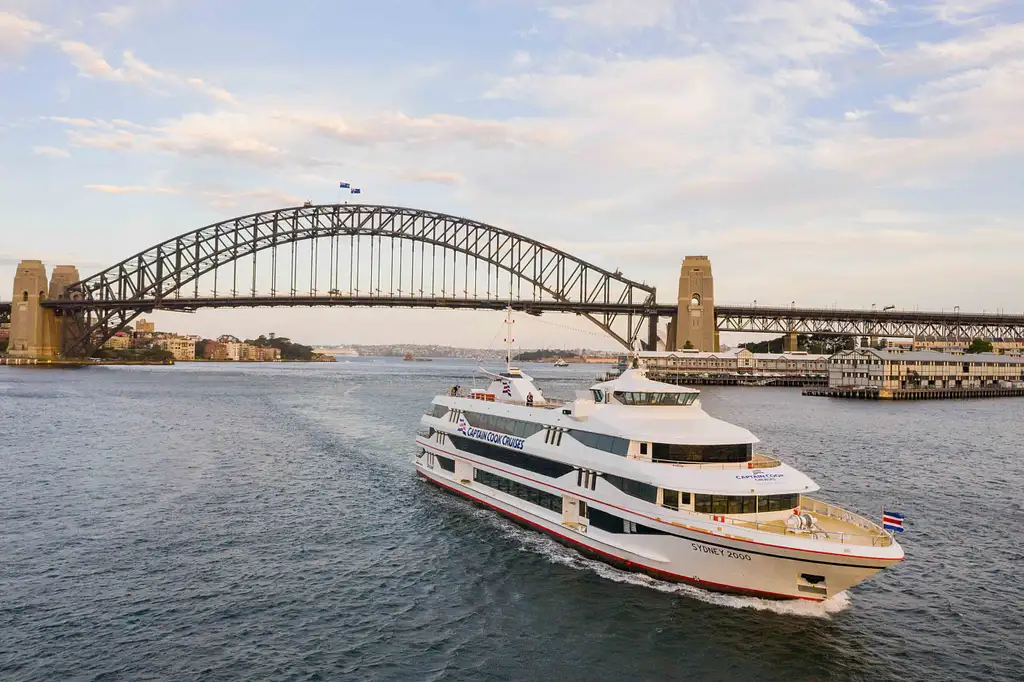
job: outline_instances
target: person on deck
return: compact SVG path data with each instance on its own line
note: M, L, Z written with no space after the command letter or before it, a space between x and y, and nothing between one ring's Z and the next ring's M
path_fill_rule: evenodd
M533 405L534 400L532 392L529 392L526 397L526 405L532 407Z

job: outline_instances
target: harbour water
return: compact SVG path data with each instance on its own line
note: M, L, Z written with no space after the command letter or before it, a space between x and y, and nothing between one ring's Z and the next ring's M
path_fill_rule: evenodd
M799 388L703 387L705 410L755 431L766 452L782 457L815 478L824 489L818 496L875 517L885 502L907 515L906 561L823 605L724 596L655 581L604 566L418 481L410 463L418 420L434 394L453 384L471 385L473 362L444 360L420 364L380 358L341 358L338 364L191 365L50 370L0 367L0 678L14 680L549 680L955 680L1024 679L1024 514L1023 401L1017 400L881 403L801 397ZM527 367L549 394L567 396L591 383L599 367Z

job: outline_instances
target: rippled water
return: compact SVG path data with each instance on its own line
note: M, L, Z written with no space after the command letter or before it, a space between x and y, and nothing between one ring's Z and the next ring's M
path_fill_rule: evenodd
M703 391L707 411L755 430L769 450L815 477L827 498L873 516L886 501L908 514L907 561L821 606L717 595L626 573L599 564L417 480L410 461L417 420L434 393L457 381L467 386L471 363L357 359L332 365L181 365L170 368L93 368L73 372L0 367L0 678L16 680L226 679L370 680L975 679L1020 679L1024 674L1024 511L1022 507L1024 399L882 404L801 397L797 389L710 387ZM596 369L531 368L549 394L564 396L592 382Z

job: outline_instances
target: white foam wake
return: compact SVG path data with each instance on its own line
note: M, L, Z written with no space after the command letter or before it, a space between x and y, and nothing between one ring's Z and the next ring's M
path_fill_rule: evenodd
M483 515L497 523L503 535L515 540L522 550L542 555L551 562L579 570L589 570L602 578L622 583L640 586L669 594L677 594L715 605L731 608L767 611L785 615L820 618L827 618L850 607L851 599L847 592L842 592L822 602L814 602L803 600L772 600L712 592L682 583L672 583L656 579L644 574L625 571L585 556L540 533L524 529L490 512L477 510Z

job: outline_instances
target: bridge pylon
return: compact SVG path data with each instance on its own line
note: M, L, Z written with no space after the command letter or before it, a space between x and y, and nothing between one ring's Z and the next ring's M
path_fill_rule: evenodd
M42 305L43 301L61 298L68 286L80 279L77 267L69 265L57 265L48 284L45 264L38 260L22 260L17 267L14 281L8 354L14 357L49 359L59 357L62 344L62 321L57 311Z

